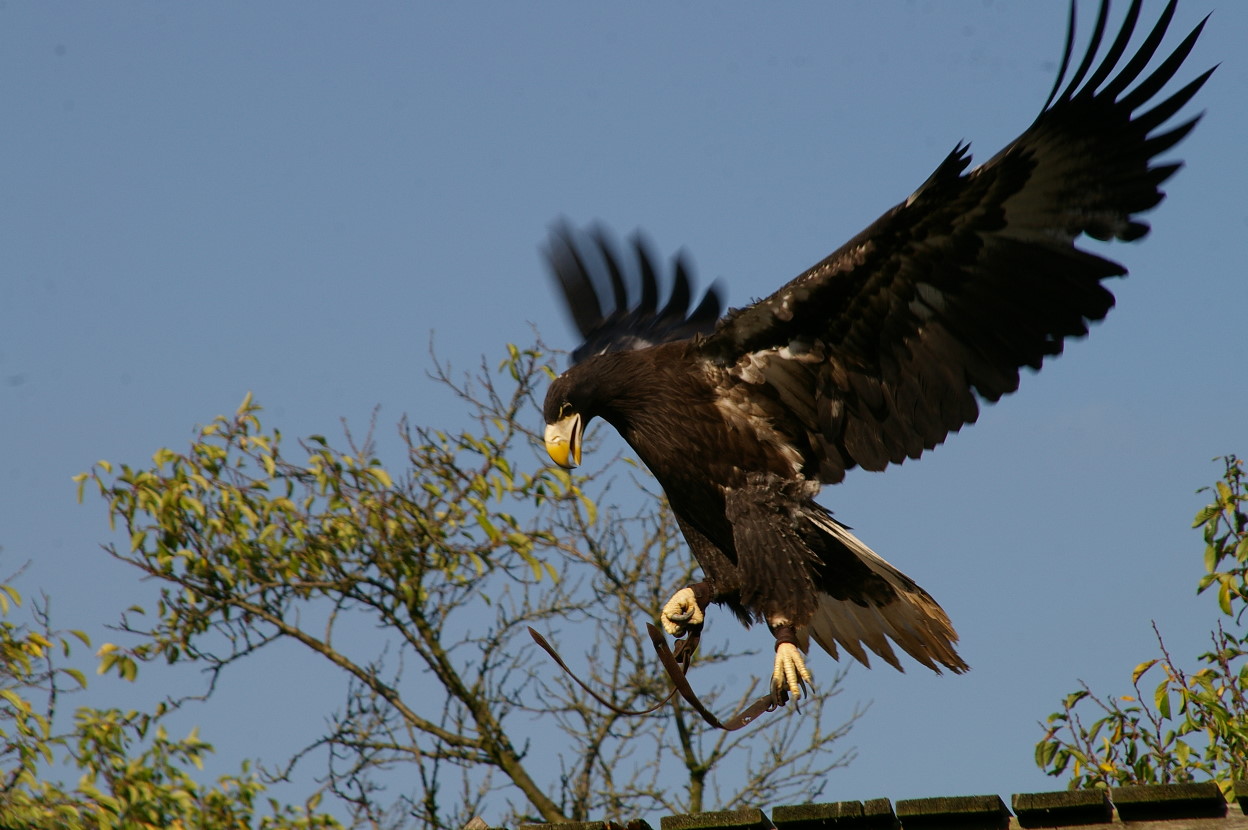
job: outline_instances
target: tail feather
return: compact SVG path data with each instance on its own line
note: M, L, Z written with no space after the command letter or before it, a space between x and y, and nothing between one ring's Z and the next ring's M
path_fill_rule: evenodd
M849 593L843 598L825 592L820 594L818 606L808 625L808 635L834 657L838 657L837 644L865 665L871 665L863 645L900 671L904 670L888 638L921 663L939 674L942 666L958 674L969 668L954 649L958 636L945 612L931 596L907 576L884 560L827 513L811 515L813 522L885 584L889 590L874 590L861 594Z

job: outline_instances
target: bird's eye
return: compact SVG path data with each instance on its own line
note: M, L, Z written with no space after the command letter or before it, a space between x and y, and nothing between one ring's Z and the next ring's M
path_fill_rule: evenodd
M565 401L561 404L559 412L559 420L562 420L570 414L571 408L571 404Z

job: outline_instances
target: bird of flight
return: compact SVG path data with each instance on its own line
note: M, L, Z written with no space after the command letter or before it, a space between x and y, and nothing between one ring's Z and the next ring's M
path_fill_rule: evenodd
M968 669L954 647L958 637L945 612L927 592L869 548L813 499L822 484L837 483L854 466L876 471L916 458L979 416L978 400L993 402L1018 388L1020 367L1035 369L1107 314L1115 299L1102 281L1127 273L1121 265L1075 247L1079 237L1136 241L1150 230L1138 217L1164 199L1160 187L1181 165L1154 161L1188 134L1200 117L1169 124L1214 71L1202 73L1163 100L1154 100L1188 57L1205 21L1150 69L1176 9L1172 0L1130 57L1126 57L1142 4L1132 1L1117 35L1107 39L1108 0L1102 1L1086 54L1077 64L1072 60L1076 12L1072 1L1064 57L1050 97L1031 126L986 163L971 170L967 145L958 145L917 190L847 243L766 298L721 316L721 299L713 287L690 312L691 285L684 263L676 261L669 300L661 306L655 264L640 240L634 243L635 264L620 259L604 233L578 234L563 226L554 230L547 255L584 342L573 352L573 365L551 384L544 405L546 449L565 468L580 464L585 426L597 416L614 426L659 481L705 580L679 590L662 610L661 623L673 637L700 631L709 604L726 605L744 623L765 622L776 639L771 697L778 703L800 695L812 678L804 662L811 638L835 658L839 647L869 666L866 648L900 670L894 644L932 671Z

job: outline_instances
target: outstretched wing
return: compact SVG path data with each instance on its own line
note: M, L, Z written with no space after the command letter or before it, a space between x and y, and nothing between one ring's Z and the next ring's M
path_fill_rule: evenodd
M1163 199L1159 186L1181 166L1153 162L1192 130L1198 116L1165 131L1157 130L1191 99L1213 70L1204 73L1164 100L1141 111L1175 74L1198 38L1203 22L1147 76L1137 82L1159 47L1175 9L1173 0L1134 55L1118 69L1139 16L1140 2L1135 0L1103 59L1095 62L1105 33L1108 3L1103 1L1087 53L1062 89L1071 61L1074 26L1073 4L1062 70L1043 112L1023 134L983 166L964 173L971 160L964 145L955 149L922 187L833 254L767 298L727 316L702 346L702 353L722 370L725 397L762 410L803 456L807 474L834 483L855 465L874 470L918 456L979 415L976 395L992 402L1018 388L1020 366L1039 368L1045 356L1061 353L1064 339L1087 334L1089 322L1103 319L1114 302L1101 280L1127 273L1120 265L1074 247L1082 233L1100 239L1138 240L1149 228L1136 217Z
M694 309L689 311L693 285L690 267L679 255L674 259L671 295L663 307L659 307L659 284L653 258L640 234L634 234L631 240L635 269L628 268L615 253L615 247L604 229L597 227L585 234L578 234L565 224L559 224L552 230L546 257L584 342L572 352L573 364L592 355L640 348L711 333L722 311L722 301L714 284ZM609 289L611 300L609 308L604 310L604 292Z

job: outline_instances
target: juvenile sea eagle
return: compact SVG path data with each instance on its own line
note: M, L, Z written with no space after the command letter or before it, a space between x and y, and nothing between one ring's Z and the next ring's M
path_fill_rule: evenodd
M918 457L979 416L977 398L992 402L1018 388L1020 366L1035 369L1107 314L1115 299L1101 281L1126 274L1124 267L1074 246L1082 233L1099 240L1142 238L1150 228L1137 217L1163 200L1160 187L1181 165L1153 161L1187 135L1199 118L1163 128L1209 78L1211 68L1159 103L1152 101L1193 49L1204 21L1146 76L1176 8L1173 0L1134 54L1123 61L1142 3L1133 1L1119 32L1098 63L1109 12L1103 1L1087 53L1070 76L1075 16L1072 4L1063 61L1049 99L1032 125L989 162L972 170L967 145L957 146L920 188L842 247L765 299L720 317L721 299L713 287L690 313L690 278L678 259L669 300L660 308L656 267L640 240L633 244L641 297L630 296L628 269L601 231L587 238L560 226L552 234L548 256L584 343L573 352L574 365L551 384L544 406L546 449L565 468L580 464L585 425L599 416L615 427L659 481L706 581L680 589L662 611L662 624L674 637L701 626L708 603L726 604L743 623L766 622L777 641L771 693L779 701L799 696L811 678L804 659L811 638L836 658L839 646L868 666L865 647L901 670L890 640L932 671L968 669L954 648L957 636L945 612L926 591L867 547L813 499L822 484L837 483L855 466L874 471Z

